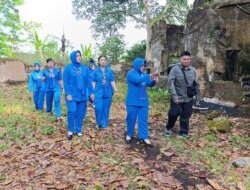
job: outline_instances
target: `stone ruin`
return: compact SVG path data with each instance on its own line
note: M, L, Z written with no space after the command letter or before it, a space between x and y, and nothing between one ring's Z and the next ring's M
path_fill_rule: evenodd
M153 69L156 69L166 76L168 67L173 63L177 62L181 51L185 49L191 52L192 56L192 64L197 70L201 87L202 95L210 97L216 97L242 104L242 100L249 98L250 94L250 6L250 0L213 0L208 1L200 0L195 0L193 7L188 14L185 28L182 26L168 25L162 20L153 27L153 34L151 42L151 46L153 50L152 55Z
M179 53L183 50L184 38L184 26L172 25L167 25L165 21L159 21L152 29L152 39L150 43L151 44L153 69L159 71L160 71L161 75L165 75L167 74L168 66L174 63L179 60L178 59Z

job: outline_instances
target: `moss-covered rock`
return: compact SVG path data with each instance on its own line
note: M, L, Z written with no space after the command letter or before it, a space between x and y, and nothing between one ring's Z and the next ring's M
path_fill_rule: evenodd
M214 132L218 132L225 133L229 132L232 126L231 122L226 118L220 117L218 118L217 118L213 120L207 120L206 122L209 129Z
M214 111L210 112L208 115L207 113L206 119L211 120L215 119L213 118L218 118L220 115L220 113L216 111Z

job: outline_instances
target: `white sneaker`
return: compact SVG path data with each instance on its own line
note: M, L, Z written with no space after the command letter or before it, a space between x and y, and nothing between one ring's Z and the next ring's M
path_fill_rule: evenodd
M81 137L82 135L82 133L77 133L77 136Z
M127 135L126 137L126 141L129 142L131 141L131 137Z
M73 135L73 132L68 132L68 136L71 135Z
M152 143L148 140L150 139L144 139L145 144L150 145Z
M73 138L73 133L72 132L68 132L68 137L67 135L68 140L72 140Z

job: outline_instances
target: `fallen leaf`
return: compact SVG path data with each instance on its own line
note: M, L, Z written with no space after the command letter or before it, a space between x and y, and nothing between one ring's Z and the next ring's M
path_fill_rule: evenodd
M0 183L0 185L6 186L7 185L11 184L13 181L14 180L6 180L2 183Z
M202 184L197 184L199 185L195 185L195 186L197 189L198 190L205 190L209 189Z
M206 178L208 179L207 180L208 184L216 190L222 190L223 189L215 180L211 179Z
M142 176L138 176L134 178L133 181L134 182L143 181L147 181L148 179Z
M193 173L193 176L200 178L204 178L203 179L207 178L207 174L203 172L199 172L197 173Z
M243 182L239 182L237 185L237 186L239 189L240 190L246 190L246 188Z

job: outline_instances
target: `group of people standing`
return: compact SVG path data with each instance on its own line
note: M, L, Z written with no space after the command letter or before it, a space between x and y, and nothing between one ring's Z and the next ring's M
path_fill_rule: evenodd
M108 127L109 114L113 96L120 96L117 88L113 71L109 67L105 56L100 56L98 59L99 68L91 58L88 68L82 62L82 56L80 51L73 51L70 55L71 63L65 67L62 75L60 70L54 66L54 61L50 58L47 59L47 67L43 71L39 62L34 62L34 69L30 74L28 88L28 92L33 91L33 98L36 110L43 110L44 98L46 93L46 111L52 114L52 106L54 100L54 108L57 121L61 121L61 113L60 96L64 88L65 99L67 110L68 132L67 138L71 140L74 135L82 136L82 128L87 108L87 102L90 101L91 105L95 110L96 128L100 129L104 129ZM146 63L145 59L141 58L136 58L133 62L133 68L127 74L126 80L128 88L126 99L126 105L127 115L126 119L127 129L126 141L129 143L133 138L136 121L138 120L138 129L139 139L147 145L151 145L148 133L148 116L149 102L147 92L147 87L153 87L158 81L158 71L148 75L144 70ZM170 72L170 77L168 80L172 97L171 100L171 108L169 112L169 121L164 134L168 136L179 114L180 115L181 125L180 135L187 135L188 131L188 120L190 116L190 106L192 98L181 98L187 94L183 89L179 92L179 88L186 88L180 83L179 85L180 74L177 68ZM194 68L189 66L190 60L183 64L183 58L190 58L190 54L184 53L181 58L181 63L177 64L180 69L184 69L188 76L189 83L196 84L195 89L199 88L196 78L196 72ZM192 114L192 105L191 112Z

